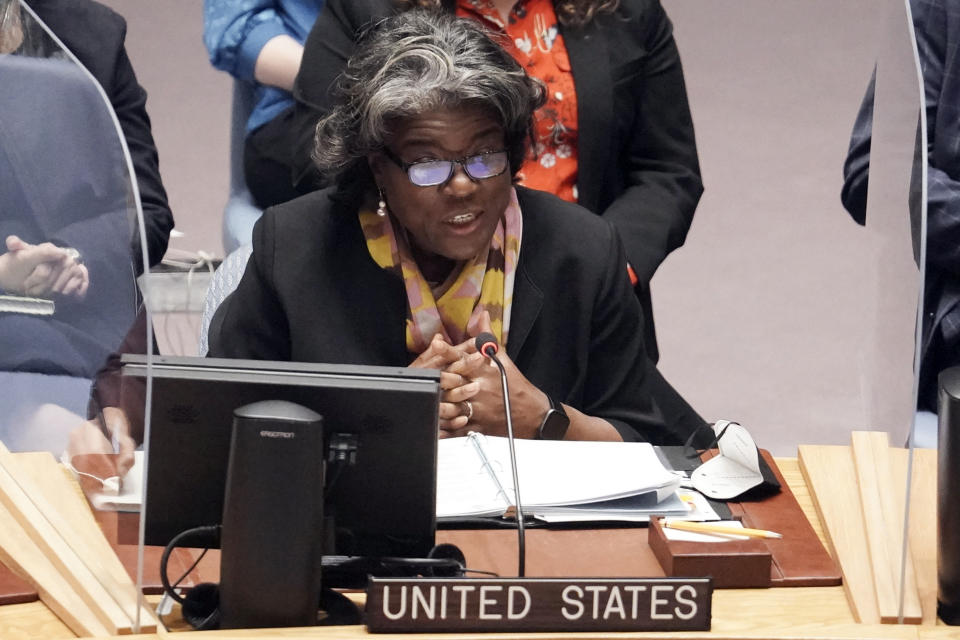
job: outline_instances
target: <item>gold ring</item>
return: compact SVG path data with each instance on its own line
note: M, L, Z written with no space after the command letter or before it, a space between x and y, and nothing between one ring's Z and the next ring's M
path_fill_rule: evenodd
M467 411L465 415L466 415L468 422L472 419L473 413L473 409L472 404L468 401L464 401L465 406L466 404Z

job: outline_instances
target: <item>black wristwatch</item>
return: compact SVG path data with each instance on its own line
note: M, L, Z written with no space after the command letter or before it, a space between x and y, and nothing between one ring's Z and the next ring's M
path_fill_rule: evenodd
M569 427L570 420L563 408L562 404L551 397L548 397L550 408L545 415L539 427L537 434L537 439L548 440L563 440Z

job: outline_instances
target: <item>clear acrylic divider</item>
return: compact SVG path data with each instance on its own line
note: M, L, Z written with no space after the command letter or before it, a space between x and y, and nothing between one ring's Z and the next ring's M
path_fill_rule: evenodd
M150 268L141 239L145 234L139 195L123 129L102 86L24 1L0 0L0 325L0 374L4 391L0 416L0 506L3 510L3 544L31 541L26 552L14 554L15 572L26 577L50 609L77 635L112 635L154 629L158 625L143 602L141 586L157 579L146 579L135 529L141 507L134 495L141 480L136 449L146 429L148 388L129 383L120 373L120 353L150 353L151 321L136 279Z
M868 164L848 167L847 186L858 183L866 197L864 238L874 259L864 274L873 308L864 314L863 334L859 350L861 399L865 407L866 426L874 435L850 434L865 540L858 541L863 550L841 556L848 592L858 618L865 622L918 623L935 619L935 598L930 601L930 564L925 549L907 534L911 531L912 475L913 462L912 435L916 416L924 271L925 209L918 191L924 160L922 88L908 0L891 0L883 5L885 16L881 27L876 68L856 122L851 143L851 157L858 156ZM844 532L834 525L831 532L848 551L858 543L844 540ZM933 529L932 513L918 519L917 527ZM929 506L936 487L922 502Z
M896 623L902 616L906 581L914 585L910 617L932 621L936 605L930 555L936 541L915 537L918 531L935 532L930 506L937 488L918 472L910 485L908 441L916 413L919 302L923 288L923 214L913 193L925 154L917 154L917 133L922 104L911 21L905 0L885 0L870 7L802 0L772 4L759 2L740 7L749 20L731 19L728 8L664 2L677 27L706 187L686 243L661 265L653 285L662 371L706 418L740 420L760 448L788 458L797 455L827 540L840 559L855 620L881 623L877 588L882 579L884 621ZM932 470L929 455L917 453L926 473ZM872 603L857 609L854 590ZM904 531L910 530L911 555L905 554ZM912 517L906 519L908 492ZM708 267L686 266L699 260Z

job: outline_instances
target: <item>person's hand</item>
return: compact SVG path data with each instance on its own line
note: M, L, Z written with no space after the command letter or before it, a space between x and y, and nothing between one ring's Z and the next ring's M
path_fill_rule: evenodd
M447 397L464 399L458 400L466 410L460 409L458 417L441 425L440 437L453 437L462 436L471 431L494 435L506 435L505 413L499 369L490 359L476 351L473 339L463 345L469 355L447 365L444 371L446 375L458 374L466 381L462 388L454 387L445 392ZM549 399L520 372L504 350L497 357L503 365L507 376L515 438L531 438L535 437L540 424L549 407ZM491 332L489 315L484 313L476 333Z
M466 426L469 416L467 401L475 395L479 389L479 385L471 381L469 375L483 365L483 356L476 352L472 339L459 345L448 344L439 334L432 339L429 347L411 363L410 367L437 369L441 371L440 385L442 390L439 412L439 435L443 438L448 430L457 430Z
M22 45L24 38L24 30L20 16L20 9L18 4L7 3L0 10L0 54L10 54L16 51Z
M426 350L421 353L409 366L416 368L420 368L437 369L442 370L452 363L462 358L467 352L467 343L457 346L449 344L440 334L436 334L432 339Z
M104 456L104 465L97 465L98 468L113 468L117 477L123 478L134 464L134 452L136 444L130 433L130 424L124 411L116 407L105 407L102 412L106 432L110 434L118 443L118 451L114 450L112 442L108 439L100 425L99 419L85 421L70 433L67 451L68 458L78 455L100 454Z
M500 372L496 365L482 354L477 354L482 358L478 366L464 374L476 391L470 394L463 403L468 406L469 420L452 421L447 428L441 427L441 437L465 436L470 430L492 435L503 436L507 434ZM549 407L548 397L528 380L519 370L506 353L501 351L497 357L503 365L507 376L515 438L534 438L541 422ZM458 389L453 389L446 393L454 394ZM455 365L447 370L460 368Z
M9 236L7 240L8 253L12 254L16 260L28 264L36 264L23 281L22 290L24 294L36 297L49 297L53 295L72 296L81 299L85 297L89 284L89 273L86 266L75 257L75 252L47 243L36 245L29 244L14 236Z
M26 242L16 236L11 235L6 238L7 253L0 255L0 289L17 294L38 297L48 297L54 294L82 298L86 295L89 284L89 273L85 265L77 261L69 251L49 243L34 245Z
M32 245L25 242L15 235L10 235L5 240L7 252L0 256L0 288L7 291L22 294L26 294L26 282L39 265L49 262L59 262L66 256L66 252L50 243L46 243L39 245Z

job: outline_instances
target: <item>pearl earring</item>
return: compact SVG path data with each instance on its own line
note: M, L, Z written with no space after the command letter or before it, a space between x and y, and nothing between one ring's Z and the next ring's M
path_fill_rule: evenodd
M379 189L379 200L378 204L377 215L384 218L387 214L387 204L384 198L383 194L382 189Z

